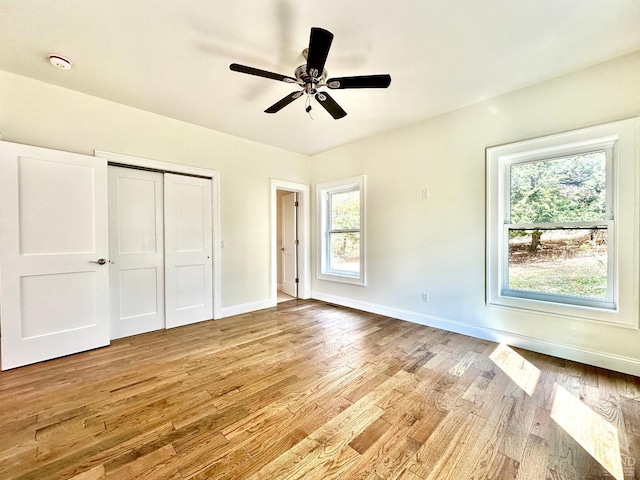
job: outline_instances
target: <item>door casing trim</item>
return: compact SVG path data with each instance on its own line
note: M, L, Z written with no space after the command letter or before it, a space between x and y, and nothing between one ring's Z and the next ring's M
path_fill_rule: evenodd
M277 233L278 229L277 218L278 203L277 198L277 190L292 192L298 193L298 238L299 242L298 251L298 298L305 299L311 298L310 221L311 201L309 185L271 178L271 226L270 230L271 234L270 245L271 258L270 301L271 307L275 307L277 303L277 269L278 265L277 244Z

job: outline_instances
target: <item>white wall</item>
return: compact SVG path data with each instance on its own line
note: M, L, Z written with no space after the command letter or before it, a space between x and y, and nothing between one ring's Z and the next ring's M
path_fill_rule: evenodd
M308 157L239 138L23 77L0 71L0 132L2 140L92 155L95 149L218 170L221 178L221 231L225 246L222 250L222 307L230 311L238 311L238 306L268 303L270 296L270 178L309 184L310 170Z
M485 148L493 146L628 118L640 115L640 51L590 68L495 98L383 135L351 144L312 157L312 184L363 174L367 174L367 244L368 286L360 287L313 280L313 297L488 338L508 341L528 348L640 375L640 331L485 306ZM430 292L430 303L422 303L421 291ZM425 187L431 192L428 200L421 200L421 191Z
M4 140L87 154L97 149L221 171L222 248L222 304L231 312L268 302L270 270L269 220L270 178L313 184L363 174L367 175L368 287L360 287L313 280L314 297L488 338L507 340L513 344L640 375L640 331L488 307L484 306L485 148L640 115L640 51L616 60L455 111L424 122L308 158L292 153L0 71L0 132ZM421 201L421 189L428 188L432 198ZM421 302L421 291L429 291L431 303Z

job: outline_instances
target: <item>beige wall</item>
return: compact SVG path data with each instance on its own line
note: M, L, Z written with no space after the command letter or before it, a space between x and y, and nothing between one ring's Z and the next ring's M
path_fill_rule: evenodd
M310 172L308 157L239 138L23 77L0 71L0 132L3 140L91 155L97 149L163 161L219 170L221 186L221 231L225 246L222 250L222 308L268 301L270 274L270 178L309 184Z
M501 339L549 353L640 373L640 331L485 306L485 148L628 118L640 115L640 51L627 56L467 107L396 131L352 144L312 157L312 184L363 174L367 174L367 244L368 286L360 287L314 280L312 293L315 297L489 338ZM430 292L430 303L422 302L421 291ZM421 190L430 190L429 200L421 200Z

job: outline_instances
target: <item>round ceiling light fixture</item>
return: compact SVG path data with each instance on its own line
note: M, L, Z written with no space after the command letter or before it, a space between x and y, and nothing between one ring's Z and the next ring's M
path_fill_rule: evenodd
M55 54L50 54L49 59L50 63L56 67L62 70L70 70L72 66L72 62L68 59L62 56Z

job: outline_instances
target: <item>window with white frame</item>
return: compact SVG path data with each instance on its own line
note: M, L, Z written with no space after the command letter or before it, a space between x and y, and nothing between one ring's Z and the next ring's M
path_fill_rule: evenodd
M364 228L364 189L365 181L364 176L360 176L317 185L318 201L318 214L320 231L318 277L320 279L361 285L365 285Z
M637 307L633 300L638 281L636 203L636 138L639 121L635 119L488 149L487 156L487 304L520 308L543 312L637 326Z

